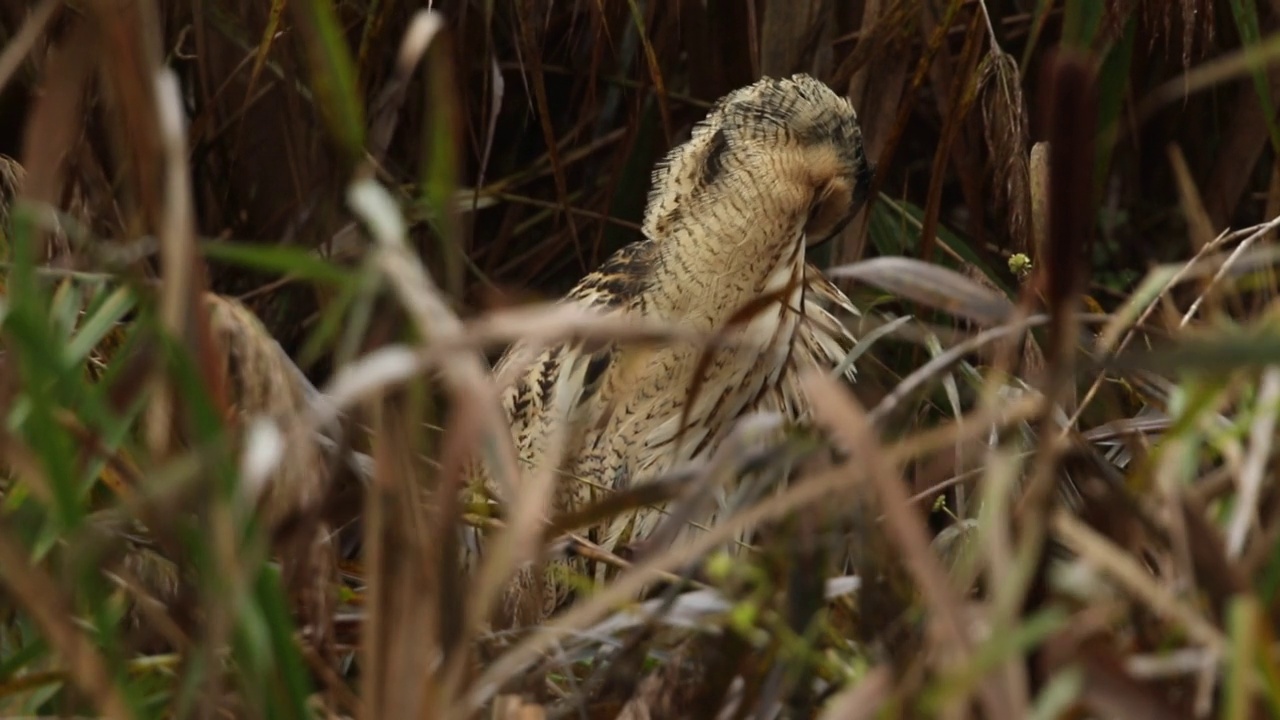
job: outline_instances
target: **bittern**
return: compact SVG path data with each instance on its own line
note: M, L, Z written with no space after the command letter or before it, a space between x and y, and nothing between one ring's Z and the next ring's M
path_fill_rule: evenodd
M608 315L671 323L725 340L710 350L690 343L627 347L619 344L593 348L577 342L541 349L517 342L495 367L517 454L528 473L537 472L545 458L561 457L553 511L580 509L604 493L657 477L676 466L712 453L740 417L755 411L771 411L800 424L809 418L809 403L798 381L806 368L834 369L848 356L856 340L837 316L858 313L848 298L805 259L806 248L831 238L851 220L866 199L874 169L865 156L860 126L851 103L814 78L803 74L784 79L764 79L721 98L684 144L672 150L655 168L640 240L620 250L577 284L562 301ZM500 613L502 625L536 622L564 601L569 589L564 580L551 575L534 582L517 577ZM592 529L589 538L612 550L624 534L632 541L645 538L658 523L660 509L647 508ZM478 460L470 478L491 495L501 493ZM564 427L567 446L557 454L549 445Z

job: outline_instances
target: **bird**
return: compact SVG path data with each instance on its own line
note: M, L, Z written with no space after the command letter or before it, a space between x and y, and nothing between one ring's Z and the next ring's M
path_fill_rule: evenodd
M849 382L856 378L848 357L857 341L840 317L859 315L851 300L806 259L806 250L836 236L867 201L876 167L867 158L857 115L850 101L808 74L763 79L722 96L693 128L690 137L654 166L640 240L619 249L558 301L611 317L670 323L695 333L716 334L725 341L711 349L681 342L644 346L574 342L538 347L519 341L506 350L493 369L525 479L552 456L560 459L551 507L556 513L574 510L714 452L742 416L766 411L801 425L809 420L810 406L799 381L806 370L840 368ZM510 583L494 622L503 628L532 624L548 617L573 594L562 573L533 578L528 567ZM653 533L662 511L649 506L591 527L587 537L608 552ZM502 490L479 458L467 470L470 487L502 504ZM472 534L470 562L483 555L482 540ZM565 440L559 453L551 445L557 437Z

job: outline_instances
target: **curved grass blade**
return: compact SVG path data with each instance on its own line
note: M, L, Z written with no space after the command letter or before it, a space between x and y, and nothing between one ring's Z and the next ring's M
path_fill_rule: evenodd
M904 257L880 257L831 269L826 272L833 277L859 280L906 299L985 325L994 326L1006 321L1012 316L1014 305L1006 298L985 288L955 271L916 259Z

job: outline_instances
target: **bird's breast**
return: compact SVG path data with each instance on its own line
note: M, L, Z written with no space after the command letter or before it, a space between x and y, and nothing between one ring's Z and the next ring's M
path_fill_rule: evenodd
M634 478L657 475L714 449L741 415L753 409L764 392L776 384L789 355L799 322L803 293L803 261L778 266L767 275L755 296L772 298L755 306L749 301L743 314L722 327L724 344L715 348L676 346L648 352L643 363L631 364L631 371L615 388L625 398L616 407L614 420L602 429L602 440L615 446L614 456L635 458L635 467L624 476ZM681 418L688 418L682 429Z

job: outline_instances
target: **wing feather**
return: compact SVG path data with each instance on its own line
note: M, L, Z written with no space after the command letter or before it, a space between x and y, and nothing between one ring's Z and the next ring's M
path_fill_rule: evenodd
M806 264L802 317L795 334L792 352L776 384L762 397L759 409L778 413L795 422L806 422L810 415L810 404L800 384L801 374L811 369L835 370L853 349L858 341L837 315L858 317L860 313L846 295L815 267ZM851 364L843 375L850 384L856 380L856 370Z

